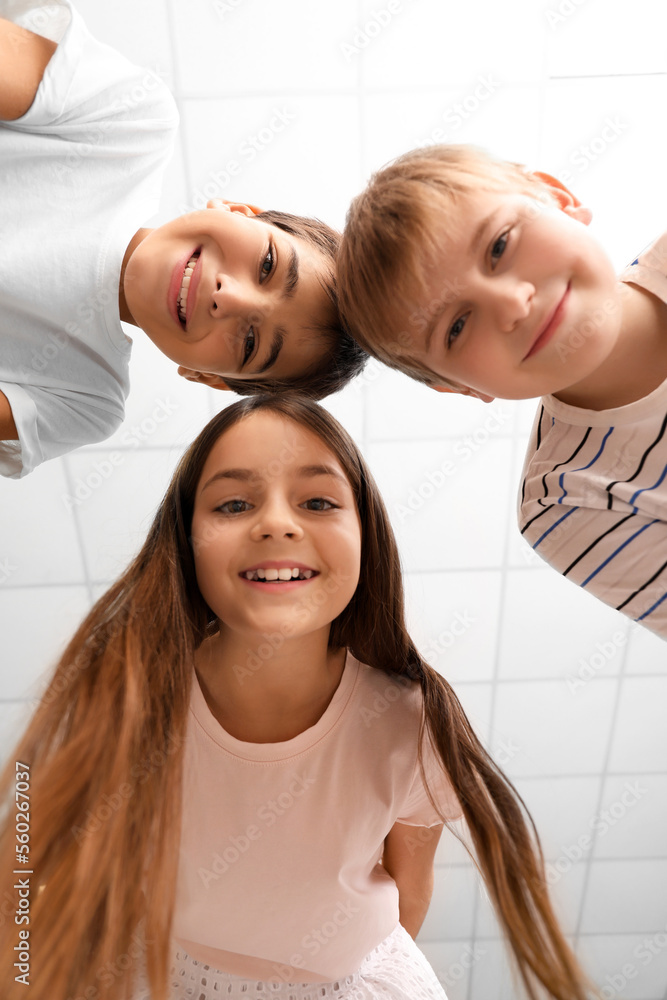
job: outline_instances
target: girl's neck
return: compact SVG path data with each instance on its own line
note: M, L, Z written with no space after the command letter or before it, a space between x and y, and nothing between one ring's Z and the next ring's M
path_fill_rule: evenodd
M278 648L266 637L249 642L247 637L224 631L205 641L196 653L195 667L202 691L212 714L229 735L244 742L261 743L283 742L293 738L317 723L329 704L340 682L345 665L346 649L332 650L327 648L328 628L323 632L293 640L285 639Z

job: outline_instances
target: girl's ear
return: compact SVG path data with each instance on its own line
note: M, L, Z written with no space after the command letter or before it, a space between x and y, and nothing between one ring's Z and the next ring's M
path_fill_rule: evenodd
M180 366L178 368L178 374L190 381L197 382L215 389L231 391L220 375L209 373L203 373Z
M562 210L571 217L587 225L591 222L592 216L591 210L583 205L569 189L561 182L550 174L538 171L533 171L532 174L546 184L551 190L552 195L556 198Z
M495 397L484 394L466 387L457 388L440 386L434 386L436 385L430 387L438 392L460 394L470 396L478 399L486 403L494 401Z
M260 215L263 210L252 204L232 202L224 199L212 199L207 204L207 209L218 209L233 212L238 212L247 216Z

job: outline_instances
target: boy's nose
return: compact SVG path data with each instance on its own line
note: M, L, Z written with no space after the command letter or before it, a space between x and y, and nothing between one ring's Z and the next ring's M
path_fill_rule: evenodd
M529 282L512 279L505 282L501 281L495 282L493 308L503 330L510 332L515 328L517 324L526 319L530 313L532 300L535 293L535 287Z
M248 285L233 278L228 275L216 275L209 308L210 315L216 319L237 318L241 316L247 316L248 312L258 309L257 296L253 294Z

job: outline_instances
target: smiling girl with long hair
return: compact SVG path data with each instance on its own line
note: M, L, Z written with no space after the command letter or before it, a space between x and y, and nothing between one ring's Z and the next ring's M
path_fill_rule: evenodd
M528 996L585 1000L586 983L551 909L539 841L519 796L477 739L451 686L423 660L406 631L398 550L382 500L353 440L325 410L300 398L257 397L227 407L205 427L179 464L142 549L116 584L97 602L69 644L3 777L2 800L12 804L0 840L1 900L16 900L15 759L30 783L30 921L19 952L18 926L4 922L0 964L5 1000L26 996L14 963L29 954L30 1000L77 1000L254 998L408 1000L445 997L442 988L414 941L431 899L435 850L444 824L463 815L480 869Z

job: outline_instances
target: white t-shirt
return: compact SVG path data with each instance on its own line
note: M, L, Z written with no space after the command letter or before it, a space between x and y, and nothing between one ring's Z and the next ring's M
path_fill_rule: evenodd
M667 640L667 379L650 394L625 406L598 411L571 406L551 396L543 397L534 425L525 462L519 506L519 522L523 536L540 556L573 582ZM621 280L637 284L667 303L667 233L646 248L621 274Z
M42 8L29 0L0 0L0 15L59 42L29 111L18 120L0 123L0 389L9 398L20 441L0 442L0 474L13 478L25 476L40 463L111 435L122 422L129 385L128 366L131 344L120 324L118 297L121 262L131 238L158 209L162 172L171 154L178 117L173 97L155 74L135 66L110 47L95 41L68 0L57 0Z
M189 954L222 971L270 982L330 982L355 972L366 955L393 931L399 920L397 885L380 864L384 839L396 822L425 827L443 823L427 797L418 762L418 736L423 704L422 688L414 682L400 683L382 671L362 664L348 654L339 686L318 723L289 741L270 744L243 743L226 732L210 711L195 673L185 745L182 826L177 894L172 934ZM432 750L423 751L428 782L447 820L459 817L462 809Z

